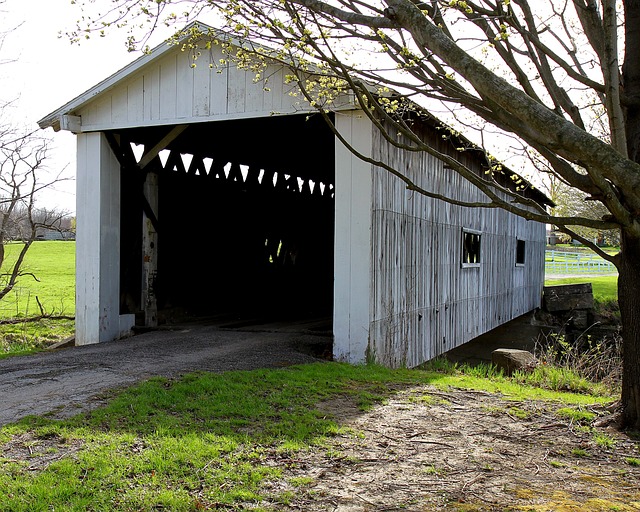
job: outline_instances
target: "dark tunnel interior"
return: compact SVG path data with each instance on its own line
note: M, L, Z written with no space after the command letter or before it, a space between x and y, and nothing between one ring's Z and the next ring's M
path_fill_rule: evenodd
M152 289L157 299L159 322L167 323L177 318L202 318L226 315L230 318L270 318L283 320L307 317L331 317L333 303L335 139L325 120L320 116L294 115L193 124L180 133L143 171L136 166L142 151L155 146L173 127L145 127L111 133L120 141L120 148L129 154L130 165L122 165L121 240L121 313L137 313L136 325L145 320L141 315L143 210L144 206L143 182L147 171L158 173L157 252L157 272Z

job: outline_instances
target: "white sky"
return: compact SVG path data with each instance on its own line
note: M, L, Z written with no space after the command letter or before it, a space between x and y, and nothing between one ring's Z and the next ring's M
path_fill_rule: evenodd
M79 45L73 45L64 37L59 37L59 33L73 28L75 20L81 15L79 6L71 5L71 0L6 0L0 7L0 32L11 30L0 49L0 62L12 61L0 66L0 100L13 102L10 112L10 119L15 125L38 129L37 121L120 69L141 55L128 53L125 48L125 33L116 31L105 38L95 36ZM58 171L66 167L65 176L72 177L72 181L61 183L40 197L38 205L49 208L55 207L71 213L75 212L75 136L68 132L55 132L48 128L43 134L51 138L53 149L49 165L52 171ZM96 4L108 5L110 0L96 0Z
M14 100L10 113L15 123L36 129L39 120L139 57L139 53L128 53L125 48L126 32L115 30L104 38L95 36L79 45L72 45L65 36L59 37L60 33L74 28L76 19L81 16L80 6L70 4L72 0L5 0L0 6L0 32L9 31L0 50L0 62L12 61L0 65L0 101ZM53 147L49 167L55 172L65 169L65 175L73 179L58 184L40 197L38 205L50 208L54 207L71 213L75 213L75 135L62 131L56 133L49 129L42 132L53 140ZM95 0L92 6L97 9L111 4L111 0ZM159 35L153 45L160 42L159 36L169 36L169 32ZM518 167L507 161L514 171L519 171Z

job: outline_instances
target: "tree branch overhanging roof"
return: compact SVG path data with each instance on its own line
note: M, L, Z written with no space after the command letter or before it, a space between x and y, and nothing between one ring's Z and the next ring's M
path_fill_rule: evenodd
M179 45L193 40L195 34L217 39L238 47L253 50L260 48L266 58L272 55L278 62L295 68L294 61L284 62L281 56L275 58L277 52L263 44L251 42L251 48L248 47L247 42L229 33L195 20L176 33L174 37L162 43L78 96L42 118L37 122L41 129L52 128L56 131L65 130L75 131L73 123L81 121L73 115L85 105L99 96L115 88L134 73L160 59L175 49ZM413 114L415 119L434 128L447 130L455 144L467 151L477 152L479 157L488 161L485 151L458 132L453 130L423 107L411 100L414 107ZM526 191L525 195L530 197L542 206L554 206L553 202L541 191L536 188L526 179L502 165L503 174L524 184ZM374 95L377 87L373 84L360 80ZM396 91L389 91L390 96L402 96ZM359 108L353 100L351 109ZM315 68L308 66L308 73L312 73ZM502 184L511 185L509 180Z

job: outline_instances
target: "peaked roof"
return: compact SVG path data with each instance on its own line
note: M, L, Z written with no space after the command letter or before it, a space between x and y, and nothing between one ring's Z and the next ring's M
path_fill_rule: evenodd
M192 31L199 28L209 34L213 34L220 39L224 39L233 44L240 46L240 41L223 31L200 22L194 21L180 31L181 36L173 43L165 41L144 55L138 58L94 86L41 119L37 122L41 129L52 128L56 131L64 128L64 117L90 101L97 96L114 88L125 78L142 68L158 60L176 48L176 44L187 41Z
M176 48L179 44L187 41L197 31L210 35L239 47L245 46L241 40L228 33L195 20L178 32L179 36L173 42L165 41L144 55L136 59L113 74L41 119L37 122L41 129L52 128L56 131L63 129L73 129L73 118L71 114L98 96L115 88L125 79L141 69L160 59ZM505 175L516 176L529 186L527 194L540 204L554 206L554 202L541 191L532 186L530 182L504 166ZM416 111L422 119L433 126L447 126L422 106L416 104ZM461 134L457 133L454 138L463 146L469 150L484 151ZM263 45L252 43L254 48L260 47L268 53L274 50ZM391 95L400 94L391 90ZM509 180L502 185L510 185Z

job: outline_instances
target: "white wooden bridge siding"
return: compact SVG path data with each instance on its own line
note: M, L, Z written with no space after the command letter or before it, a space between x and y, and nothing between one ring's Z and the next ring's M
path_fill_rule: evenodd
M372 280L371 323L369 348L371 358L384 365L413 367L460 345L540 305L544 272L545 225L527 221L497 209L474 209L458 207L408 191L401 181L382 169L376 167L373 178L372 257ZM483 200L481 194L469 183L450 170L444 170L442 162L424 153L399 152L374 133L374 156L394 163L425 189L473 201ZM477 268L461 268L462 228L481 231L481 265ZM526 254L524 267L515 265L517 239L525 240Z
M415 366L539 305L543 283L545 226L525 222L500 211L458 208L406 192L401 182L384 171L356 159L338 144L336 150L336 211L334 351L337 358L359 363L367 357L389 366ZM119 236L119 168L101 133L88 133L125 128L193 123L294 113L311 110L300 96L291 95L295 85L285 83L286 70L277 64L262 72L269 82L254 82L255 73L229 65L220 66L221 52L214 47L211 54L197 60L194 68L189 53L173 48L140 59L70 104L64 114L80 117L78 144L78 281L77 299L78 317L77 344L116 339L134 324L131 316L118 314ZM363 153L396 162L426 188L448 193L455 192L463 199L481 199L468 183L442 168L441 163L423 154L401 153L380 140L370 122L352 111L338 118L338 127ZM482 231L482 263L480 268L461 269L461 231L463 227ZM526 266L515 268L516 238L527 240ZM257 132L246 137L261 137ZM350 98L345 98L345 111Z
M285 84L286 70L281 66L272 66L261 74L269 80L254 82L255 73L244 69L238 69L235 64L219 64L224 57L219 48L214 47L209 55L202 56L194 62L189 53L176 48L164 54L156 60L135 71L111 90L106 91L84 106L78 113L82 118L82 131L87 131L166 124L201 122L219 119L254 117L258 114L289 113L311 109L300 96L289 94L297 90L293 83Z
M75 329L76 345L82 345L114 340L129 333L134 324L134 315L119 315L120 237L120 166L102 133L79 134L77 142L77 183L76 206L77 223L76 230L76 314Z
M285 84L286 68L276 64L261 73L268 81L254 82L255 73L230 64L220 65L221 52L215 47L210 56L198 58L195 68L189 53L174 47L153 58L142 58L89 91L64 113L81 118L78 140L78 214L77 271L79 285L76 296L78 323L76 344L86 344L112 340L126 334L133 325L133 315L119 315L119 258L120 244L119 221L120 202L119 165L100 132L115 129L194 123L269 116L273 114L291 114L315 110L305 103L294 84ZM325 150L337 151L336 178L341 190L336 197L336 242L340 252L336 259L336 296L345 299L335 319L335 349L340 358L354 362L363 362L368 338L369 314L369 264L362 259L370 255L371 202L369 189L351 188L349 184L371 179L370 165L365 165L339 145ZM352 117L349 96L340 102L347 112L338 123L349 139L366 153L370 151L371 125L358 116ZM238 136L261 137L261 133L246 133Z

